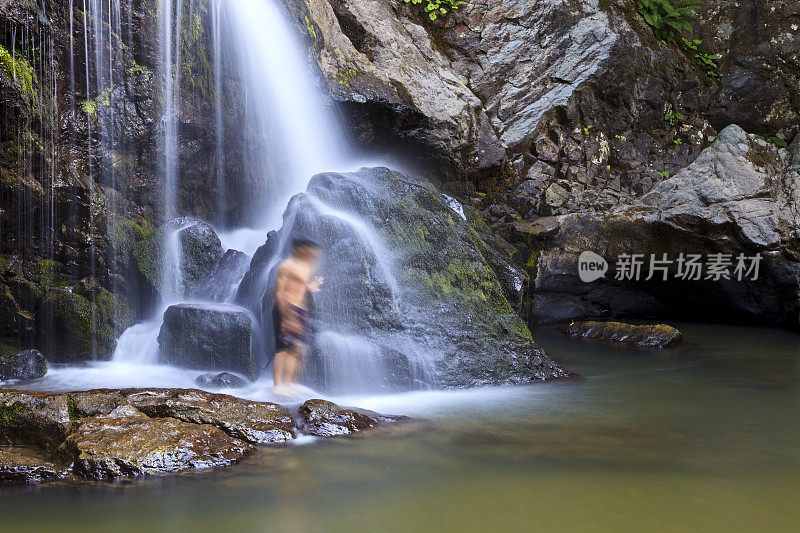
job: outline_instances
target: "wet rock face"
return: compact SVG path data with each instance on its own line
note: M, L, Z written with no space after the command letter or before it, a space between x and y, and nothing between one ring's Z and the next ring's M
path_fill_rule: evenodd
M217 370L229 370L243 374L254 381L258 374L258 368L253 351L253 325L251 315L244 309L235 306L223 304L177 304L169 307L164 314L162 327L158 336L160 360L168 364L187 368Z
M298 411L301 421L301 429L305 434L323 437L330 437L349 434L368 429L381 425L408 421L409 417L381 415L370 411L354 409L343 408L331 402L317 399L312 399L305 402L299 407Z
M675 328L665 324L651 325L636 325L619 322L580 321L571 323L564 331L567 336L590 340L621 346L636 348L665 348L679 344L682 340L682 334Z
M306 378L317 386L330 385L330 375L338 369L325 367L337 355L331 347L335 342L348 356L338 361L346 365L366 349L365 365L379 358L386 367L374 379L390 378L387 388L414 388L423 383L450 386L524 382L568 375L533 342L530 333L510 302L519 303L527 278L508 258L511 254L507 244L492 238L483 222L468 205L463 207L464 217L448 205L450 201L429 185L387 168L372 168L349 174L324 173L313 177L306 192L293 198L284 217L284 225L256 254L238 292L239 302L253 310L260 323L270 326L275 270L273 259L286 257L293 234L313 234L323 247L319 271L326 279L323 291L314 296L315 329L319 340L308 363ZM272 338L263 341L271 352ZM359 348L358 343L366 343L371 349ZM358 364L351 371L362 371Z
M28 350L12 355L6 355L0 354L0 380L18 379L23 380L32 380L41 378L47 373L47 360L38 350Z
M652 191L630 206L619 206L612 215L573 214L555 217L559 228L545 236L511 230L509 237L521 247L536 281L529 310L534 323L551 323L584 318L669 315L708 320L746 320L797 327L800 261L797 252L800 222L798 215L798 144L797 140L789 150L775 148L733 125L722 131L716 141L683 171L655 186ZM722 254L727 263L727 278L715 279L704 269L699 279L680 279L677 260L681 254L699 254L704 264L712 254ZM578 257L582 251L595 251L610 263L605 277L587 284L578 279ZM618 278L617 260L623 254L641 254L646 263L638 280ZM739 254L749 259L761 253L757 280L743 273L741 281L735 273ZM665 281L660 270L648 281L650 254L661 260L666 253L669 263Z
M113 479L133 476L178 473L231 465L253 452L256 445L281 444L294 438L298 432L321 436L342 435L408 419L353 409L345 409L324 400L309 400L300 409L302 422L298 424L290 413L278 404L244 400L230 396L189 389L105 389L59 394L30 393L0 389L0 483L31 483L60 478Z

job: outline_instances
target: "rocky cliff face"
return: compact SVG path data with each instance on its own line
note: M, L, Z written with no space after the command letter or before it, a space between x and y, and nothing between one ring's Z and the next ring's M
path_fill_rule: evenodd
M4 349L13 350L16 344L37 345L55 361L109 356L119 332L148 311L156 295L139 258L147 255L141 246L152 236L164 206L158 181L163 157L163 96L159 75L158 3L153 0L126 0L115 2L114 27L108 26L108 7L75 2L71 13L68 2L13 0L0 4L0 163L0 308L0 336ZM211 72L206 1L185 1L186 27L180 34L183 52L181 100L177 108L181 212L213 219L214 152Z
M516 227L508 236L518 247L517 263L528 267L536 281L529 299L534 321L566 320L578 316L636 315L709 309L707 305L679 304L674 286L645 291L633 286L618 292L603 289L587 300L587 287L577 281L577 242L585 249L663 251L764 251L769 258L761 285L744 289L731 283L695 290L688 286L678 289L696 303L713 293L719 320L734 316L797 325L796 194L791 193L790 156L751 136L732 143L743 148L730 151L723 147L745 134L737 127L713 148L703 152L724 128L735 123L777 146L785 145L798 133L798 78L800 9L795 2L701 2L691 38L703 41L691 52L657 40L630 0L531 2L474 0L432 23L409 5L389 0L285 0L305 23L315 58L334 98L344 103L365 142L387 142L380 135L412 140L425 148L427 156L446 165L439 177L452 189L472 197L497 232ZM676 198L688 182L707 191L720 189L716 200ZM701 67L695 54L720 54L718 70ZM755 189L733 193L729 188L743 171ZM669 209L653 203L668 190L675 198ZM728 161L721 179L710 167ZM692 211L692 224L679 216L675 210ZM530 239L550 243L531 247ZM712 238L702 234L714 226ZM702 154L697 166L688 166Z

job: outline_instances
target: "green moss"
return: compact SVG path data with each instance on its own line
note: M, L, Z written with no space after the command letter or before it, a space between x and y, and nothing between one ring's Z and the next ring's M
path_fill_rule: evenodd
M13 428L18 426L20 422L19 416L29 410L29 407L23 403L18 401L11 404L0 404L0 427Z
M95 99L84 101L81 105L82 110L91 118L96 116L97 111L106 107L110 106L111 93L114 88L112 84L103 89L99 95Z
M59 273L61 265L58 261L52 260L43 260L38 263L38 280L42 294L48 293L50 289L58 285L59 278Z
M21 93L28 99L32 106L36 101L36 96L34 88L37 83L37 79L33 69L27 61L23 58L16 58L11 55L6 48L0 45L0 68L8 74L19 85Z
M77 407L75 400L72 395L67 395L66 401L67 403L67 407L68 415L70 420L76 420L81 418L80 413Z

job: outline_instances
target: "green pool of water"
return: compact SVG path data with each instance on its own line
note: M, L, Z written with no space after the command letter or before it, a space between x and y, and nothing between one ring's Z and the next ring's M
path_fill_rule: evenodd
M779 330L682 324L685 345L661 352L629 351L566 339L541 331L534 335L556 360L583 375L583 379L528 386L343 399L369 408L412 415L424 422L349 438L310 442L281 449L265 449L232 469L199 475L85 485L65 484L0 488L0 531L455 531L517 530L562 531L797 531L800 519L800 335Z

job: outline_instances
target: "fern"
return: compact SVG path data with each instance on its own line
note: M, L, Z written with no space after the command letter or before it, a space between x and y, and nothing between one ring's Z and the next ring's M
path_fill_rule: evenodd
M663 41L677 43L678 38L684 34L692 31L692 27L687 20L696 17L695 10L698 6L698 0L637 0L637 9L647 23L651 26L656 37Z
M406 3L410 3L417 5L424 3L423 9L427 15L431 20L436 20L438 16L446 14L448 11L456 9L462 5L466 4L466 0L402 0Z

